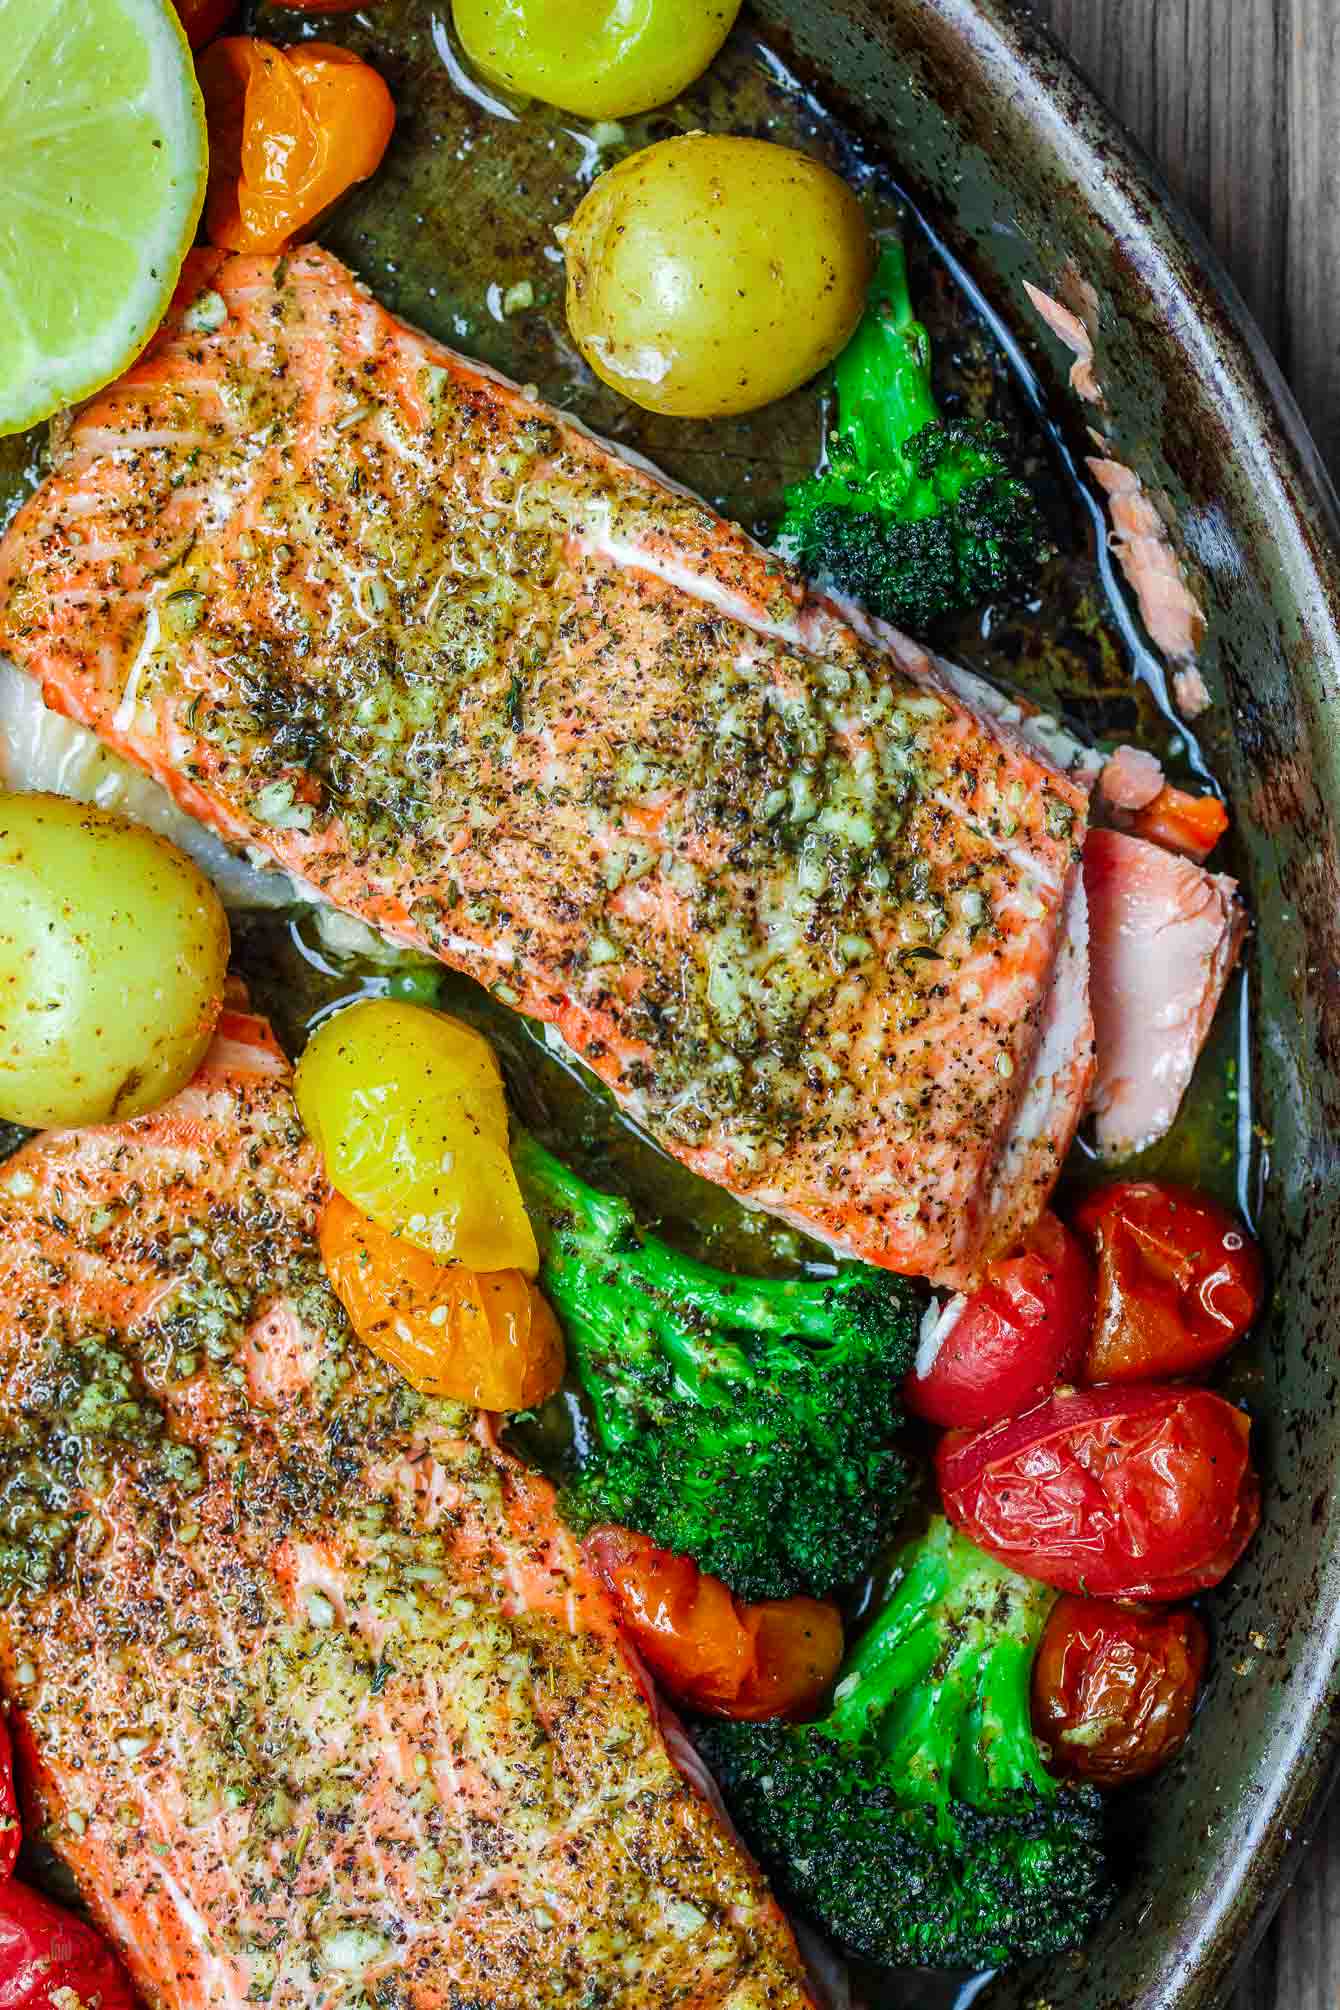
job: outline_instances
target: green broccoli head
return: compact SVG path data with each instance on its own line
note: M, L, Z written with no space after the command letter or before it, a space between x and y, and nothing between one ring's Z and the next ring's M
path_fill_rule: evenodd
M719 1577L744 1599L823 1594L860 1576L883 1545L906 1501L910 1474L897 1444L901 1422L900 1385L914 1355L917 1299L907 1284L862 1265L844 1265L831 1280L741 1278L693 1261L639 1230L626 1201L592 1190L529 1137L521 1137L512 1155L542 1248L541 1282L564 1328L571 1365L588 1399L595 1428L580 1469L561 1494L562 1511L579 1531L609 1520L637 1529Z
M1032 490L1011 473L1004 455L1005 434L998 426L941 418L931 390L929 335L912 317L903 249L893 242L883 251L864 320L836 365L837 425L824 470L788 491L778 541L804 571L902 628L923 632L944 616L998 595L1020 596L1032 588L1048 541Z
M1063 1951L1082 1942L1110 1899L1097 1794L1060 1785L1045 1772L1030 1724L1029 1683L1034 1652L1055 1593L1009 1573L938 1518L900 1560L891 1594L847 1661L827 1717L806 1726L719 1723L705 1727L699 1741L738 1824L785 1897L855 1956L881 1964L987 1967Z
M1033 496L991 451L999 428L957 422L929 424L908 445L917 480L862 475L838 452L822 475L789 491L784 533L787 549L804 572L903 629L922 634L945 615L1001 595L1017 596L1033 586L1045 538Z

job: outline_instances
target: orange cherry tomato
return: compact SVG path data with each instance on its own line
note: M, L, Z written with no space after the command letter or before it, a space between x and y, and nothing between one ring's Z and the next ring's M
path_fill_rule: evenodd
M1208 1638L1200 1619L1189 1609L1159 1610L1125 1607L1090 1598L1063 1595L1051 1612L1035 1659L1032 1680L1032 1719L1037 1737L1050 1748L1049 1769L1060 1776L1110 1787L1148 1776L1168 1761L1185 1742L1208 1657Z
M251 37L228 37L212 43L198 61L197 71L206 106L210 138L210 173L206 204L206 231L212 244L236 251L276 252L315 227L342 194L376 171L394 127L394 109L388 88L377 72L340 47L314 42L283 49Z
M560 1385L565 1366L561 1332L546 1299L518 1269L481 1273L456 1264L441 1264L372 1221L339 1195L333 1193L322 1216L318 1238L328 1276L358 1335L373 1351L396 1367L419 1393L453 1399L492 1411L528 1409L542 1402Z
M235 10L236 0L176 0L176 9L191 47L198 50L219 33Z
M650 1668L677 1699L704 1713L743 1720L804 1716L813 1712L837 1673L843 1650L842 1624L836 1607L804 1596L749 1604L736 1599L721 1580L700 1572L692 1560L658 1547L646 1536L616 1525L593 1529L584 1542L585 1557L615 1597L624 1629Z
M1157 1181L1120 1181L1096 1189L1074 1210L1074 1227L1097 1255L1098 1306L1081 1376L1086 1383L1125 1382L1200 1374L1248 1332L1264 1298L1264 1268L1258 1247L1239 1218L1202 1193Z
M1195 795L1166 783L1151 802L1134 815L1130 830L1137 836L1200 861L1206 857L1229 828L1229 815L1223 803L1212 795Z

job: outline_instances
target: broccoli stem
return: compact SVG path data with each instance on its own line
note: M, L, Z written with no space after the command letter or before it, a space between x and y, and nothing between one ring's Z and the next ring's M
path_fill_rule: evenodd
M940 424L942 417L931 388L931 347L928 332L912 311L905 251L896 239L884 247L869 291L869 308L835 367L840 454L860 476L901 468L908 487L898 507L901 518L913 521L935 515L946 502L955 503L968 485L997 470L997 458L962 444L929 474L911 447L928 426Z
M649 1294L663 1295L681 1313L687 1310L711 1326L823 1341L832 1337L834 1301L869 1290L869 1279L856 1266L830 1279L737 1279L678 1252L655 1237L641 1233L629 1203L618 1196L596 1193L525 1131L514 1132L512 1160L545 1256L560 1260L563 1242L581 1242L592 1252L617 1253L621 1278L637 1280ZM701 1366L710 1357L711 1349L701 1349L692 1357ZM658 1330L667 1344L671 1327Z
M931 353L928 332L913 314L905 253L899 241L884 247L869 290L867 311L836 365L835 380L841 433L858 468L867 472L901 459L905 446L917 433L940 418L930 382Z
M712 1723L698 1730L699 1743L744 1834L787 1899L853 1954L879 1963L981 1968L1023 1957L1054 1955L1078 1944L1110 1899L1097 1794L1053 1779L1045 1772L1030 1722L1029 1689L1035 1648L1056 1593L1015 1576L937 1518L902 1553L887 1597L845 1665L828 1715L801 1725Z
M608 1451L636 1439L643 1428L635 1410L619 1400L617 1379L609 1384L595 1370L603 1350L651 1369L659 1358L671 1364L678 1396L706 1408L728 1410L732 1385L748 1379L747 1365L734 1349L717 1345L675 1315L688 1307L710 1322L726 1293L716 1275L639 1232L631 1207L621 1197L595 1191L522 1129L515 1132L511 1155L544 1259L546 1289L566 1328L591 1400L598 1434ZM753 1300L743 1291L736 1302L736 1322Z
M883 247L863 319L835 366L836 409L825 465L806 481L789 487L779 537L782 548L823 585L855 599L870 612L921 634L951 614L1006 592L1018 598L1032 590L1048 547L1045 526L1029 487L1009 472L1002 429L988 422L942 417L932 391L929 332L913 313L904 247L894 240Z
M1030 1788L1047 1797L1056 1793L1058 1785L1042 1766L1031 1724L1029 1688L1035 1649L1056 1595L1050 1588L1021 1578L964 1541L941 1519L912 1551L910 1564L873 1624L848 1657L826 1726L834 1737L854 1743L872 1735L909 1793L946 1809L954 1795L978 1805Z

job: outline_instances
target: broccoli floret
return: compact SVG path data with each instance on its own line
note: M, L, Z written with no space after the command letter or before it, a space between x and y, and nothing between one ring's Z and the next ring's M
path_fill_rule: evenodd
M588 1398L595 1427L586 1457L560 1497L565 1516L580 1532L603 1520L626 1525L691 1558L747 1599L824 1594L861 1576L887 1538L906 1499L910 1474L895 1443L901 1422L900 1385L914 1354L918 1301L907 1283L861 1264L843 1264L832 1279L762 1279L729 1274L688 1258L640 1229L626 1200L595 1191L524 1134L515 1140L513 1158L542 1249L541 1282L564 1328L571 1366Z
M1045 528L1030 488L1010 474L1002 453L1004 430L994 424L942 419L931 390L929 336L912 312L904 250L895 240L881 254L865 316L836 366L837 424L823 471L789 490L778 542L808 574L861 602L869 611L914 632L923 632L941 617L998 595L1021 596L1032 586L1047 545Z
M1046 1774L1030 1724L1029 1683L1036 1644L1056 1594L1001 1567L939 1518L900 1558L891 1593L845 1663L828 1715L808 1725L714 1723L700 1733L701 1747L743 1832L785 1897L855 1956L883 1964L985 1967L1059 1952L1082 1942L1109 1898L1095 1790L1065 1787Z

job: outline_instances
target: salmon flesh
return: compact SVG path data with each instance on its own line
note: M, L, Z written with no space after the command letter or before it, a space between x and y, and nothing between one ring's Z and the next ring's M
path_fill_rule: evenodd
M1190 859L1118 830L1093 828L1086 843L1084 870L1089 911L1097 1064L1092 1096L1094 1141L1100 1156L1119 1159L1148 1147L1172 1127L1245 937L1249 923L1235 881Z
M675 1761L692 1761L683 1733L660 1724L650 1686L619 1645L608 1598L555 1518L551 1489L498 1451L485 1421L454 1405L420 1398L356 1341L324 1278L313 1229L327 1186L290 1094L287 1067L260 1022L230 1014L193 1085L156 1113L125 1125L43 1135L0 1168L0 1665L30 1807L154 2010L335 2010L710 2010L798 2010L812 2002L792 1933L727 1824Z
M1037 749L954 693L921 650L889 631L855 626L744 533L542 405L394 319L330 255L311 247L280 258L193 252L167 322L130 373L83 408L57 446L53 469L0 545L0 648L40 682L45 699L154 773L193 815L277 862L335 905L467 972L559 1033L664 1148L740 1197L872 1262L961 1284L1037 1215L1069 1145L1093 1071L1081 874L1086 795Z

